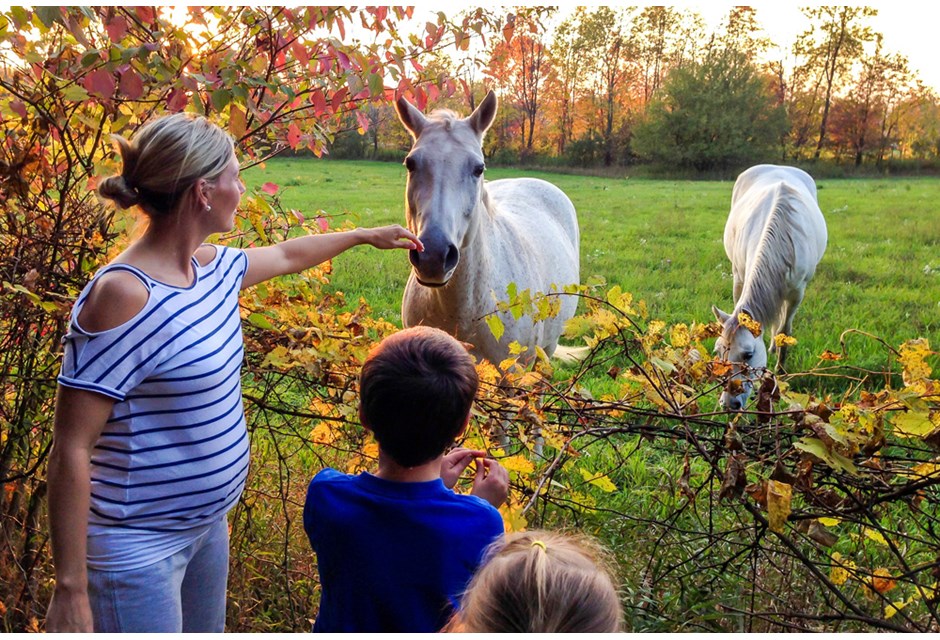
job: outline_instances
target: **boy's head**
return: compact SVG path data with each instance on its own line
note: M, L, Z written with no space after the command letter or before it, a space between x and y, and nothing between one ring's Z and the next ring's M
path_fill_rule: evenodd
M360 375L360 417L364 426L372 431L383 453L403 467L413 467L426 463L442 454L464 430L479 383L474 361L462 344L445 332L431 327L420 326L403 330L388 337L372 350L363 365Z

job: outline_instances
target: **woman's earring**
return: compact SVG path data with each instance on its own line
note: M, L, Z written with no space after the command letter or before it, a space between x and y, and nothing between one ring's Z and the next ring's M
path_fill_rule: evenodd
M211 205L207 204L206 203L205 210L208 211L206 212L211 211Z

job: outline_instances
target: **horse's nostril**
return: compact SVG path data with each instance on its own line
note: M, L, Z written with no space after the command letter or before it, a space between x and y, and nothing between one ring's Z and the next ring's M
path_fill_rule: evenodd
M459 249L452 244L449 245L447 254L445 260L445 272L449 271L454 268L457 264L459 260Z
M420 259L420 255L417 250L411 249L413 250L409 250L409 259L411 264L415 267L419 266Z

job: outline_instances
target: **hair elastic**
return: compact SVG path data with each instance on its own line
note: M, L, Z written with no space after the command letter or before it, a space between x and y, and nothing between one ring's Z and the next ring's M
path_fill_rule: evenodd
M531 546L534 547L539 547L544 551L548 551L544 542L540 540L536 540L532 542Z

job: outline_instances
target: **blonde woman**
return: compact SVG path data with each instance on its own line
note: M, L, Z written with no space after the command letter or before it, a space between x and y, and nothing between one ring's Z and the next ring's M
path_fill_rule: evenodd
M532 633L584 632L588 633L621 632L623 624L622 609L611 572L606 567L603 549L592 540L584 536L543 531L530 531L507 535L504 541L495 542L488 551L484 563L472 580L461 600L460 609L445 630L455 632L486 633L507 632Z
M139 207L150 221L143 235L93 277L74 304L59 383L48 475L49 515L56 583L46 622L48 632L200 632L223 631L228 560L227 512L239 499L247 474L249 446L239 384L243 349L237 292L278 275L299 272L363 243L382 249L422 249L417 237L398 225L297 238L267 247L242 250L203 244L209 235L231 230L243 188L231 136L204 118L179 113L149 122L129 141L116 137L123 163L122 173L101 181L99 194L122 208Z

